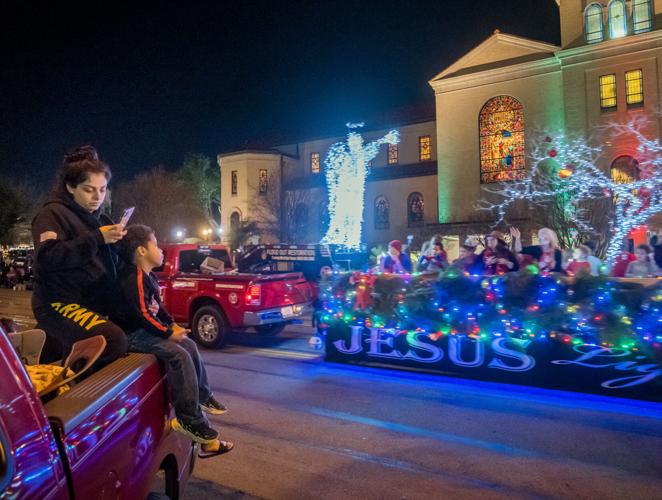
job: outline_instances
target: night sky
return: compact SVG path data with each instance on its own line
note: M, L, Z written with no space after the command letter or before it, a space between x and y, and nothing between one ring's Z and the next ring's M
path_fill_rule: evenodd
M28 2L3 2L0 15L1 64L0 69L0 174L36 179L39 185L48 183L65 150L82 142L95 144L120 181L154 165L177 166L188 151L211 155L247 147L343 133L345 121L354 120L375 124L393 111L434 109L434 96L426 81L489 36L495 30L559 44L558 11L554 0L515 0L303 1L299 2L269 1L162 2L152 5L130 2L88 2L77 7L71 2Z

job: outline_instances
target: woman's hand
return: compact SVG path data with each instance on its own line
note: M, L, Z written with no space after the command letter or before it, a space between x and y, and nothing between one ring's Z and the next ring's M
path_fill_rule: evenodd
M105 244L110 244L115 243L123 238L127 231L123 227L120 223L115 225L109 225L103 226L99 228L103 236Z

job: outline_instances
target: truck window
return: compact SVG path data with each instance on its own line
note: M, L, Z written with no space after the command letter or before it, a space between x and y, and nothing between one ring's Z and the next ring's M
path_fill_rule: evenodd
M185 273L200 273L200 266L205 259L205 258L210 257L224 261L225 269L232 268L230 257L225 249L194 249L192 250L181 250L179 256L179 271Z

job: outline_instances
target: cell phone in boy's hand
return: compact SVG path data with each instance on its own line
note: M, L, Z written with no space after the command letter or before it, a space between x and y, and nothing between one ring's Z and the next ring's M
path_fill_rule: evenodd
M130 207L126 209L125 209L123 213L122 217L119 223L122 227L126 227L135 209L135 207Z

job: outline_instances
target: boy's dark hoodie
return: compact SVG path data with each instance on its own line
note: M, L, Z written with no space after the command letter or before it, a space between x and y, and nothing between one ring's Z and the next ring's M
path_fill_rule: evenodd
M158 281L152 273L147 273L133 264L124 262L120 271L119 282L123 307L117 309L111 319L126 332L130 333L143 328L150 333L166 339L172 335L173 319L161 304ZM154 315L148 307L155 301L159 306L158 312Z
M35 277L33 300L33 309L48 306L53 302L76 303L83 305L105 314L110 310L116 276L117 256L112 246L105 243L100 227L113 224L112 220L98 210L91 213L76 203L73 197L62 188L51 195L32 222L32 234L35 247L34 269Z

